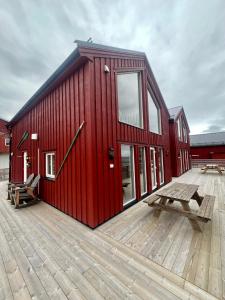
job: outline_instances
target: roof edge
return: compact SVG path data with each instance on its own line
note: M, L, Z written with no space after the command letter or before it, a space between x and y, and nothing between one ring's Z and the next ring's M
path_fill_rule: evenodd
M136 55L144 57L145 55L145 53L140 51L131 50L117 47L109 46L96 43L79 40L75 40L75 43L77 43L77 47L80 49L87 49L92 51L101 52L108 52L106 53L113 52L118 54L135 55Z

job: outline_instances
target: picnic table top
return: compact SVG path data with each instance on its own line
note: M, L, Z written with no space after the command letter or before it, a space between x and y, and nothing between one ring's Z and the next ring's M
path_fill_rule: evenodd
M206 167L211 168L218 168L218 164L206 164Z
M157 195L163 197L167 197L168 199L180 201L189 202L193 196L197 191L199 187L198 185L190 184L179 183L175 183L171 185L170 186L158 191L156 194Z

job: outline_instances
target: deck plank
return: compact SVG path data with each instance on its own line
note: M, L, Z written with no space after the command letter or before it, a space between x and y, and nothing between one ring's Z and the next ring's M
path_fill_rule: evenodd
M225 190L225 177L218 174L201 174L200 169L194 169L177 178L172 181L177 182L177 186L181 183L191 184L181 195L177 195L177 192L170 189L171 183L165 187L172 196L180 196L185 199L188 193L194 189L196 185L199 185L198 193L201 197L207 194L216 196L212 221L206 224L200 223L203 229L202 233L194 231L185 217L178 217L171 212L163 212L158 220L153 218L152 209L148 207L142 202L138 203L136 210L131 209L129 218L123 218L123 213L114 218L113 224L107 225L107 234L104 230L104 225L99 227L98 230L108 235L112 238L119 241L127 246L185 279L219 298L224 297L225 291L225 259L221 256L224 251L224 242L225 236L224 232L225 222L220 215L225 213L225 200L224 196ZM191 200L190 205L191 209L197 211L199 207L196 202ZM169 225L168 216L175 221L173 225ZM147 216L146 211L149 211L149 219ZM121 238L121 231L123 231L123 238ZM116 226L118 221L121 226ZM139 222L135 225L135 219ZM134 228L138 224L137 229ZM113 231L113 235L109 234Z
M154 217L152 208L141 202L125 211L101 226L97 230L92 230L52 207L42 202L37 205L15 211L6 199L5 183L0 183L0 299L134 299L138 300L145 299L215 299L212 294L222 299L224 292L224 282L225 266L222 257L225 248L224 215L225 202L222 196L225 189L225 181L223 176L217 177L209 174L205 176L195 172L188 172L176 181L200 185L199 194L213 192L217 196L211 229L202 233L195 234L186 218L173 213L163 212L159 219ZM197 204L193 200L192 207L197 210ZM202 273L198 273L197 268L205 268ZM197 246L197 255L192 255Z

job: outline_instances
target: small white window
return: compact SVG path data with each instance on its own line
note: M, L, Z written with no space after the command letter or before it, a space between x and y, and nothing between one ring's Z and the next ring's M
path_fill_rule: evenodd
M55 153L53 152L49 153L46 153L46 158L45 156L46 162L46 177L53 178L55 178Z
M10 146L10 138L5 138L5 146Z

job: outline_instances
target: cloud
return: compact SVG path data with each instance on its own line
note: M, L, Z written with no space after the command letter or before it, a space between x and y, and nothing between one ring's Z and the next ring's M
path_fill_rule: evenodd
M0 18L0 116L10 119L72 51L76 46L72 43L76 39L86 40L91 36L95 42L146 52L158 83L168 107L183 105L193 134L206 130L220 130L224 129L225 97L225 41L224 37L225 19L225 2L221 0L198 1L192 0L171 1L157 0L143 0L131 2L127 0L113 1L106 0L68 1L61 0L57 1L46 0L32 1L27 0L19 1L6 1L0 0L1 9Z

